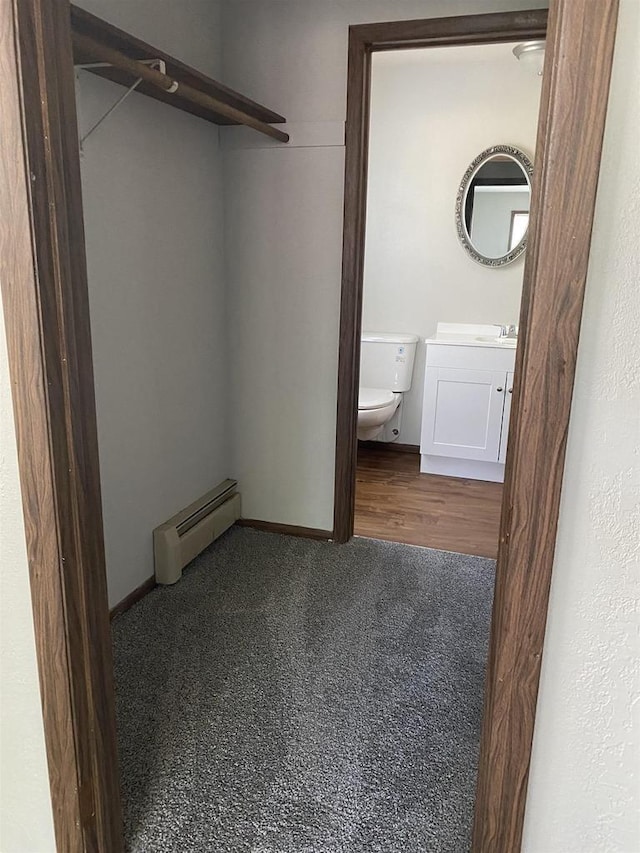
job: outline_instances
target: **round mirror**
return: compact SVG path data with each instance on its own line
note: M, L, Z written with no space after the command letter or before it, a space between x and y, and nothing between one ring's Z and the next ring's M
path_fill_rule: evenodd
M456 223L459 239L466 250L475 261L487 266L498 267L512 262L522 254L526 247L531 190L532 163L522 151L512 146L498 145L485 150L474 160L466 171L459 188L456 201Z

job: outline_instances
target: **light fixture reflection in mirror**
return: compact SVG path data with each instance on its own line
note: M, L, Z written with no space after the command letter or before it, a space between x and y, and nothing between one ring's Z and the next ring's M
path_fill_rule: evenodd
M487 149L476 158L466 171L459 188L456 203L456 224L459 238L463 246L474 260L484 265L498 267L512 262L525 251L530 205L532 163L522 151L512 146L500 145Z

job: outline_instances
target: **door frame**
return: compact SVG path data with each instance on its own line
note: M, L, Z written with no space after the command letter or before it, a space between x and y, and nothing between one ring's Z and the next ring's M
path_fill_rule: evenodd
M354 534L355 491L357 456L357 401L358 393L365 247L372 53L390 50L472 45L544 39L547 33L548 13L547 8L522 11L355 25L349 28L345 146L344 215L339 344L334 492L334 540L339 543L347 542ZM540 101L545 97L544 86Z
M69 3L65 0L2 0L0 7L0 59L3 126L0 153L0 274L12 392L43 718L56 847L62 853L98 852L123 853L123 843L115 716L115 696L106 579L81 185Z
M342 285L340 314L334 508L334 540L342 544L353 535L357 454L357 416L366 216L371 64L373 52L419 47L479 44L547 38L536 150L537 167L533 179L530 231L526 256L504 488L489 649L472 847L474 853L515 853L521 846L533 733L557 527L568 428L617 19L618 0L551 0L550 9L356 25L349 32Z
M69 10L68 0L7 0L0 5L0 67L3 72L3 144L0 150L0 213L0 250L0 274L15 418L45 736L57 848L66 853L123 850L119 788L113 674L107 600L90 327ZM476 853L512 853L519 849L571 396L615 30L617 0L551 0L536 179L517 359L516 412L510 432L477 796L473 848ZM336 536L346 539L353 488L364 226L370 61L373 50L522 39L540 33L542 11L367 25L350 28L345 200L345 234L340 345L337 477L347 492L336 501ZM570 155L580 150L579 167Z

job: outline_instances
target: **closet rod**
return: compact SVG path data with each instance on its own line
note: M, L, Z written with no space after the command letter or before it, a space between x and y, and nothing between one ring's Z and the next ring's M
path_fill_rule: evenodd
M289 142L288 134L190 86L137 61L114 49L102 44L87 36L73 31L72 36L74 47L98 60L108 63L169 93L174 93L202 107L209 109L238 123L252 128L281 142Z

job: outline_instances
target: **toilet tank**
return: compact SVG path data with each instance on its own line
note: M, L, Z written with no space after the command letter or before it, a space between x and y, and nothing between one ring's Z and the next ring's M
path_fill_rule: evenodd
M413 369L418 339L417 335L403 334L363 332L361 338L361 358L360 387L383 389L399 392L408 391L411 386Z

